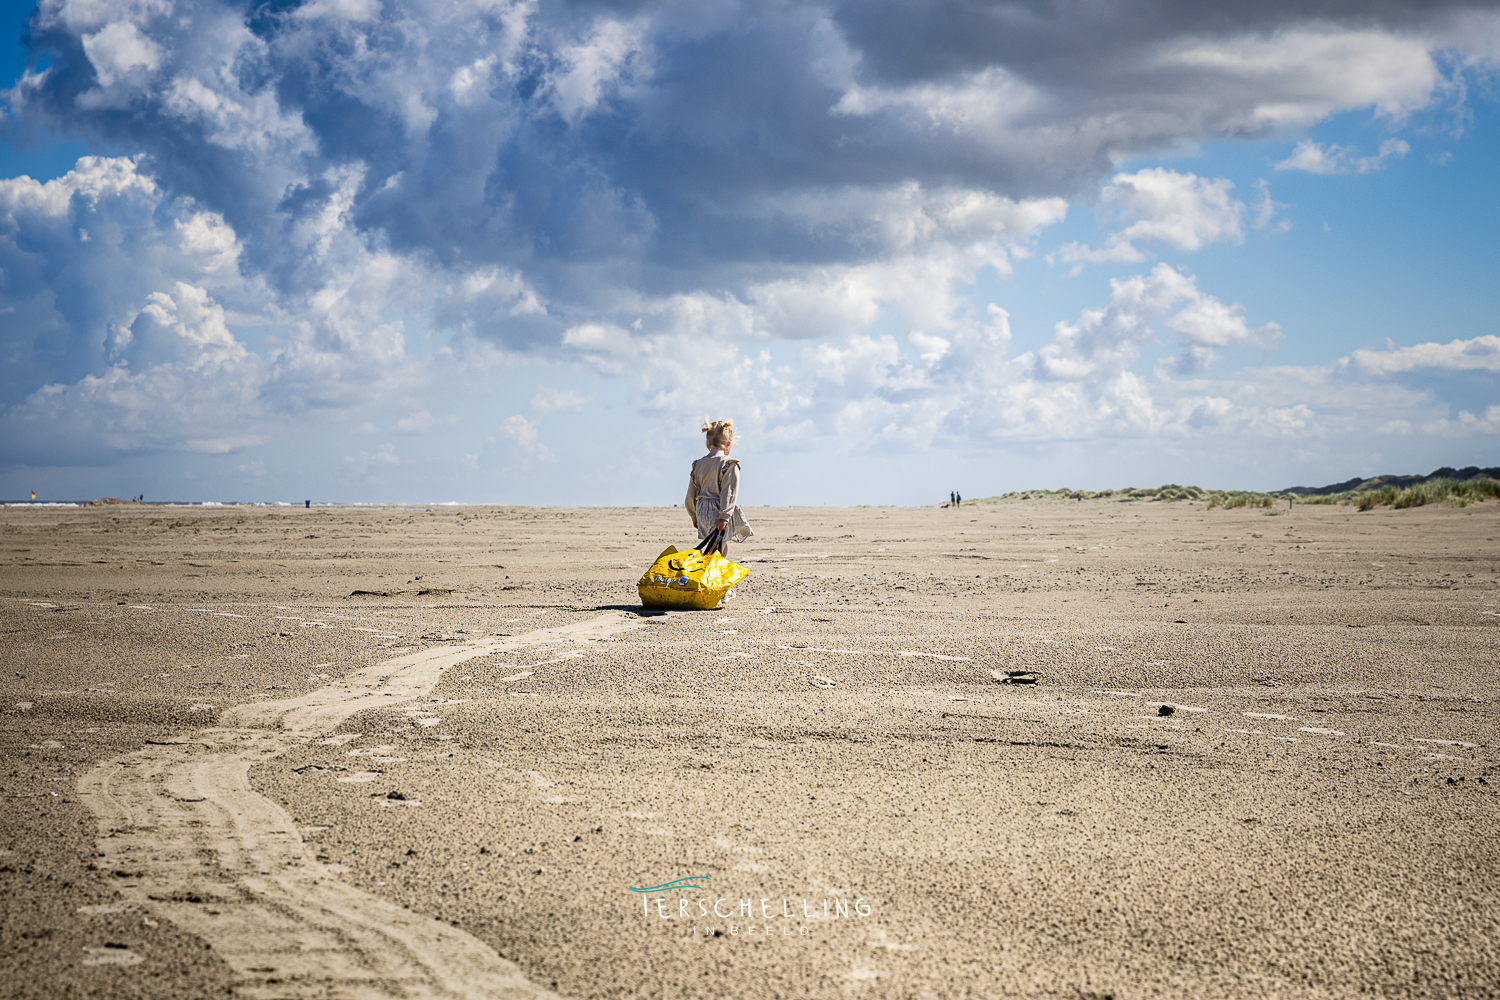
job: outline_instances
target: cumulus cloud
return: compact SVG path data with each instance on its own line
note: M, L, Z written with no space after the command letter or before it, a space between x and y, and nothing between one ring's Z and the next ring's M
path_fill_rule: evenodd
M530 399L530 404L533 409L543 412L556 412L575 409L580 409L592 401L591 397L569 389L538 387L538 392Z
M1196 279L1160 263L1149 274L1111 280L1111 304L1105 309L1085 310L1076 323L1058 322L1053 342L1037 352L1037 372L1051 379L1079 380L1121 375L1138 357L1142 347L1156 337L1148 323L1161 316L1184 350L1171 367L1185 374L1207 366L1215 359L1217 349L1239 346L1272 348L1283 338L1279 326L1273 322L1254 328L1250 327L1239 304L1228 305L1197 288Z
M363 254L340 279L305 296L274 296L261 278L243 273L243 244L222 216L183 196L173 196L142 170L138 159L83 157L72 172L43 184L26 177L0 180L0 305L8 320L0 326L0 343L9 361L0 377L6 395L0 460L49 465L97 461L112 451L169 450L222 454L260 443L289 415L363 400L367 392L411 381L399 322L388 319L393 298L401 302L402 267L387 255ZM284 331L267 354L254 353L229 329L231 312L242 320L279 325Z
M1383 169L1390 160L1403 158L1411 150L1408 142L1398 139L1387 139L1381 145L1378 153L1373 156L1360 156L1355 147L1318 143L1307 138L1298 143L1288 158L1275 164L1277 171L1296 170L1317 174L1365 174Z
M539 422L528 419L518 414L507 418L499 427L499 434L511 439L523 454L544 461L551 460L552 454L549 448L539 440Z
M1458 412L1456 419L1440 418L1424 425L1422 429L1424 433L1442 437L1462 437L1500 434L1500 405L1493 405L1488 407L1479 415L1463 410Z
M1274 348L1282 333L1274 322L1252 328L1241 309L1199 289L1194 278L1162 263L1148 273L1113 281L1109 306L1084 311L1076 322L1058 323L1051 342L1035 352L1013 354L1009 313L992 303L981 316L957 311L903 336L856 334L804 344L791 365L737 343L696 338L689 333L638 333L619 325L588 324L569 329L564 341L603 371L634 373L647 404L686 426L690 417L732 404L739 420L772 446L809 447L815 439L836 448L920 449L938 445L1123 437L1227 430L1272 437L1314 433L1315 414L1293 402L1267 404L1239 393L1214 395L1200 381L1148 380L1131 369L1145 346L1156 342L1155 322L1183 348L1183 356L1166 365L1166 372L1189 376L1207 367L1219 349L1240 346Z
M559 321L488 324L483 334L521 344L559 334L604 298L740 287L786 261L850 265L902 250L946 229L949 242L1004 231L1011 206L1072 194L1119 158L1198 138L1252 136L1311 123L1341 108L1368 106L1390 116L1429 103L1444 84L1427 37L1453 21L1444 4L1347 13L1340 5L1130 13L1103 6L1061 17L1048 1L985 8L951 2L918 9L904 3L797 5L639 3L626 18L586 4L417 0L255 6L203 0L186 19L161 2L101 6L79 0L44 0L31 24L34 49L53 53L47 69L27 74L9 96L21 122L147 150L158 179L220 213L244 241L246 257L283 287L323 284L338 261L323 238L343 224L463 272L525 273L526 298ZM1235 237L1239 220L1206 180L1198 194L1207 216L1154 223L1149 200L1176 197L1138 174L1121 207L1139 206L1141 234L1175 246Z
M1393 347L1383 350L1361 349L1352 352L1352 364L1364 372L1374 375L1411 372L1423 370L1500 372L1500 336L1489 335L1468 339L1459 339L1444 343L1430 342L1407 347Z
M1054 343L1031 356L1011 357L1005 311L975 315L959 290L987 269L1004 278L1081 190L1096 190L1122 228L1100 248L1065 246L1060 260L1138 262L1159 247L1182 252L1245 238L1246 210L1228 181L1157 169L1115 174L1116 161L1198 140L1270 136L1357 107L1394 121L1447 95L1472 56L1463 39L1493 38L1493 15L1457 3L1293 4L1062 7L1050 0L986 6L955 0L799 4L642 2L625 7L515 0L316 0L300 3L41 0L30 24L31 67L7 94L6 130L83 138L139 157L83 160L66 179L0 181L0 298L9 363L0 377L11 430L50 419L96 448L236 449L298 412L344 408L430 379L434 364L577 359L634 380L648 410L701 411L707 365L771 428L838 425L888 443L1119 432L1228 420L1212 401L1164 412L1132 365L1155 322L1183 347L1174 374L1198 372L1227 346L1271 346L1279 336L1168 267L1112 288L1110 305L1059 327ZM1378 168L1406 151L1393 139L1374 157L1306 143L1286 162L1349 173ZM524 452L542 457L535 423L517 414L499 432ZM806 341L796 358L773 363L759 343ZM1251 224L1275 229L1276 205L1263 187ZM429 336L440 346L424 362L409 347ZM240 327L269 331L253 345Z
M1211 180L1162 168L1147 168L1132 174L1118 174L1101 190L1100 203L1104 211L1130 224L1110 236L1104 248L1096 249L1076 243L1065 244L1055 252L1055 259L1067 262L1142 262L1147 256L1134 245L1137 240L1157 240L1179 251L1191 252L1216 242L1243 242L1244 236L1243 217L1246 205L1230 194L1235 184L1223 178Z

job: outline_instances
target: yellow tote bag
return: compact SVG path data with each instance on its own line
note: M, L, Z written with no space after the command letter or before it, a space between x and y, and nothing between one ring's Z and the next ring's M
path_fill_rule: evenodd
M656 560L638 583L638 591L644 607L704 610L712 610L718 606L725 593L749 575L749 571L713 550L707 554L697 549L681 551L670 545Z

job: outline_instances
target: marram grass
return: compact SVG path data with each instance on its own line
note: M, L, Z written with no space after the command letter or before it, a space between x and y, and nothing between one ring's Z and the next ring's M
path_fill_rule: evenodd
M1352 491L1327 495L1274 494L1251 491L1216 490L1173 484L1150 488L1133 487L1092 491L1069 489L1012 491L1002 495L972 500L966 503L995 504L1034 500L1107 500L1117 502L1204 502L1209 509L1260 508L1274 509L1279 504L1314 505L1354 505L1360 512L1384 505L1399 509L1437 503L1461 506L1490 499L1500 499L1500 481L1482 476L1464 480L1440 478L1407 488L1389 487L1361 492Z

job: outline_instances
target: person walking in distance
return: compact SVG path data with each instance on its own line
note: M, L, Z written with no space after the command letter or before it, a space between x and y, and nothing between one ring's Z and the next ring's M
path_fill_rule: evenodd
M720 554L727 556L729 541L742 542L755 534L745 519L738 501L741 473L739 461L729 457L736 436L732 420L704 421L702 428L709 453L693 462L684 503L701 540L716 528L723 533L717 547Z
M955 492L955 506L961 506L962 500L961 493Z

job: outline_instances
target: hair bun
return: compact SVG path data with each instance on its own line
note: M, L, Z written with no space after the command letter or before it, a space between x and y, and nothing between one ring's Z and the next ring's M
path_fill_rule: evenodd
M705 434L707 443L710 448L715 448L733 442L735 434L732 420L706 420L702 424L701 431Z

